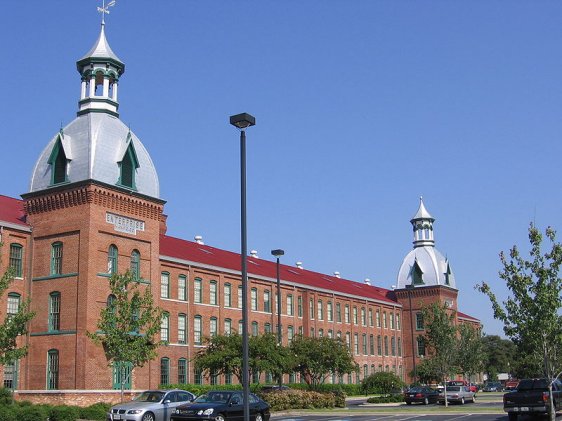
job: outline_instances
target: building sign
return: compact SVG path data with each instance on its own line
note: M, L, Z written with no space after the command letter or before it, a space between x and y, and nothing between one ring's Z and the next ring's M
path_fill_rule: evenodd
M144 221L134 219L122 216L107 212L106 215L106 221L114 226L115 231L136 235L137 231L145 231L145 225Z

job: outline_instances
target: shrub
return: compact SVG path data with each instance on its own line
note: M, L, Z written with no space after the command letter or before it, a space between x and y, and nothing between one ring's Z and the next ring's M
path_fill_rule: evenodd
M54 406L50 408L49 415L49 421L75 421L79 416L79 411L77 407L61 405L62 406Z
M393 394L395 395L390 395L374 397L370 397L367 401L369 403L388 403L403 402L403 395L401 394Z
M26 405L24 406L20 406L17 412L17 417L18 421L46 421L49 413L46 407L42 405Z
M16 407L11 405L2 404L1 406L0 404L0 420L5 421L15 421L17 420L16 413Z
M321 393L313 391L295 390L287 390L281 392L277 391L261 394L262 398L270 405L272 411L286 410L291 409L307 409L330 408L334 408L337 401L341 406L341 397L337 398L334 393ZM345 406L345 394L343 397L343 406Z
M85 408L79 408L79 418L82 419L100 421L106 421L106 415L108 411L111 406L110 404L102 403L97 403L92 405Z
M316 391L324 393L333 393L339 390L343 391L347 396L354 396L361 395L361 385L357 384L340 384L336 383L332 384L328 383L318 385ZM289 385L291 389L305 390L309 390L309 386L305 383L295 383Z
M188 391L198 396L206 393L212 390L242 390L242 385L238 384L234 385L210 385L188 384L171 384L173 385L160 386L161 388L166 389L175 389L175 388ZM259 386L258 384L254 384L249 386L253 390L257 389Z

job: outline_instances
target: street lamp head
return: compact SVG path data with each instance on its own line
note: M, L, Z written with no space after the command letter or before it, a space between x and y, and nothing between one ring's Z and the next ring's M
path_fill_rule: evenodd
M284 255L284 250L280 249L274 249L276 250L272 250L271 253L274 257L279 257Z
M255 125L255 117L247 113L242 113L236 115L230 116L230 124L242 130L246 129L248 127Z

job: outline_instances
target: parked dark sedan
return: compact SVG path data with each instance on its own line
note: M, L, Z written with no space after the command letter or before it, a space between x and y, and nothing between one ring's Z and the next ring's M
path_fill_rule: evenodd
M224 421L240 421L244 419L243 393L240 391L212 391L208 393L200 396L192 403L184 405L178 406L171 417L171 421L199 421L203 420ZM269 405L254 394L249 394L250 421L268 421L270 417L270 410Z
M414 402L419 403L426 405L430 403L436 403L438 398L439 392L429 387L425 387L415 387L411 388L404 393L404 401L409 405Z

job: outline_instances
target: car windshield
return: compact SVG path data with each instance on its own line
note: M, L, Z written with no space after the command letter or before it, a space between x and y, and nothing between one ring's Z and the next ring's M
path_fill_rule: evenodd
M458 386L449 386L447 389L448 393L449 391L452 392L457 392L461 390L462 389Z
M219 403L226 404L230 397L230 393L220 392L210 392L210 393L199 396L194 402L195 403Z
M163 392L153 391L147 391L142 393L134 399L135 401L146 402L160 402L165 394Z
M408 392L413 393L419 393L425 391L420 387L413 387L408 390Z

